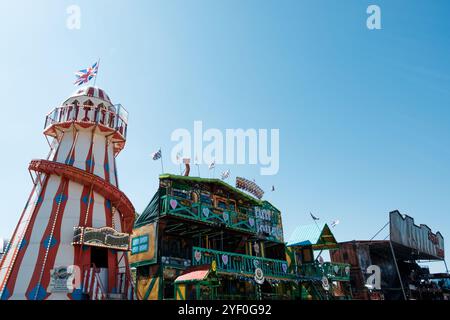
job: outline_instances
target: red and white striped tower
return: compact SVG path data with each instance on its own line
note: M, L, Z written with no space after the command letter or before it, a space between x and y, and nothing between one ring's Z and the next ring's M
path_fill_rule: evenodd
M51 149L46 160L32 160L29 169L33 176L34 186L14 233L8 250L0 263L0 299L26 299L30 300L61 299L103 298L113 294L129 294L131 287L130 273L127 256L127 248L113 246L117 235L123 243L123 236L131 233L135 212L132 204L122 191L118 190L118 179L115 158L124 147L126 140L128 114L121 105L113 105L107 94L100 89L93 86L80 89L60 106L47 115L45 125L44 134L51 139ZM55 270L63 270L67 266L73 273L75 288L66 291L55 287ZM74 241L74 230L84 231L87 227L95 236L90 242ZM96 241L105 229L103 241ZM100 261L101 266L94 265Z

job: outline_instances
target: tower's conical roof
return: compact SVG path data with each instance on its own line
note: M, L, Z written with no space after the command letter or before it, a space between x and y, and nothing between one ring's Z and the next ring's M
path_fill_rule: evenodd
M112 104L112 101L104 90L97 87L91 86L88 86L77 89L69 98L72 98L82 96L86 96L96 98Z

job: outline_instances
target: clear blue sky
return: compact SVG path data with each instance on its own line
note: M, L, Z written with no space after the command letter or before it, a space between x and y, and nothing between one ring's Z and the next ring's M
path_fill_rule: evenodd
M286 236L290 234L296 225L310 223L309 210L326 221L340 218L341 224L334 229L338 240L369 239L387 220L389 211L397 209L414 217L417 223L425 223L450 239L450 58L450 3L446 1L384 1L380 0L310 1L104 1L16 0L0 2L1 73L0 83L2 124L0 165L2 169L0 236L10 237L31 189L31 181L27 168L30 159L46 157L48 147L42 132L45 114L73 92L74 71L102 58L97 85L105 89L116 103L122 103L130 112L128 144L117 160L121 187L128 195L139 212L143 210L156 188L160 164L149 159L149 154L161 145L166 158L174 143L170 141L170 133L177 128L192 129L194 120L202 120L206 128L279 128L281 139L280 170L277 176L260 176L257 166L219 166L216 172L231 168L232 173L254 179L267 191L267 199L282 210ZM369 4L378 4L382 11L382 30L371 31L366 28L366 9ZM81 7L81 30L66 29L66 7L75 3ZM178 167L170 164L166 159L166 171L178 172ZM270 192L271 185L276 185L276 192Z

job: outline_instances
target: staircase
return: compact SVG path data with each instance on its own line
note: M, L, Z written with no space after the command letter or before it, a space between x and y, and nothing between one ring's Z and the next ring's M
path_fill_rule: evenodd
M117 277L117 287L119 292L113 293L107 292L107 289L100 276L100 269L93 266L84 270L83 293L90 298L88 300L136 300L134 284L132 283L131 279L128 278L126 273L119 273Z
M322 287L322 282L319 280L307 280L309 281L303 283L304 288L303 286L301 293L301 299L304 300L308 300L310 295L312 298L312 300L330 300L331 298L330 294Z
M107 295L106 300L128 300L124 294L113 294L111 293Z
M88 268L84 272L83 293L89 297L89 300L103 300L107 297L106 290L105 290L101 279L99 273L100 273L100 269L93 266Z

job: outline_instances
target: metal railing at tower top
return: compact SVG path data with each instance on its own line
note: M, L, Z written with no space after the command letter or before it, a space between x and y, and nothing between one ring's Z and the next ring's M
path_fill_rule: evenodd
M75 122L96 124L116 131L121 134L123 138L126 138L127 133L128 115L128 111L120 104L108 107L98 105L96 106L72 104L54 108L50 113L48 113L45 120L44 131L53 125L60 123Z

